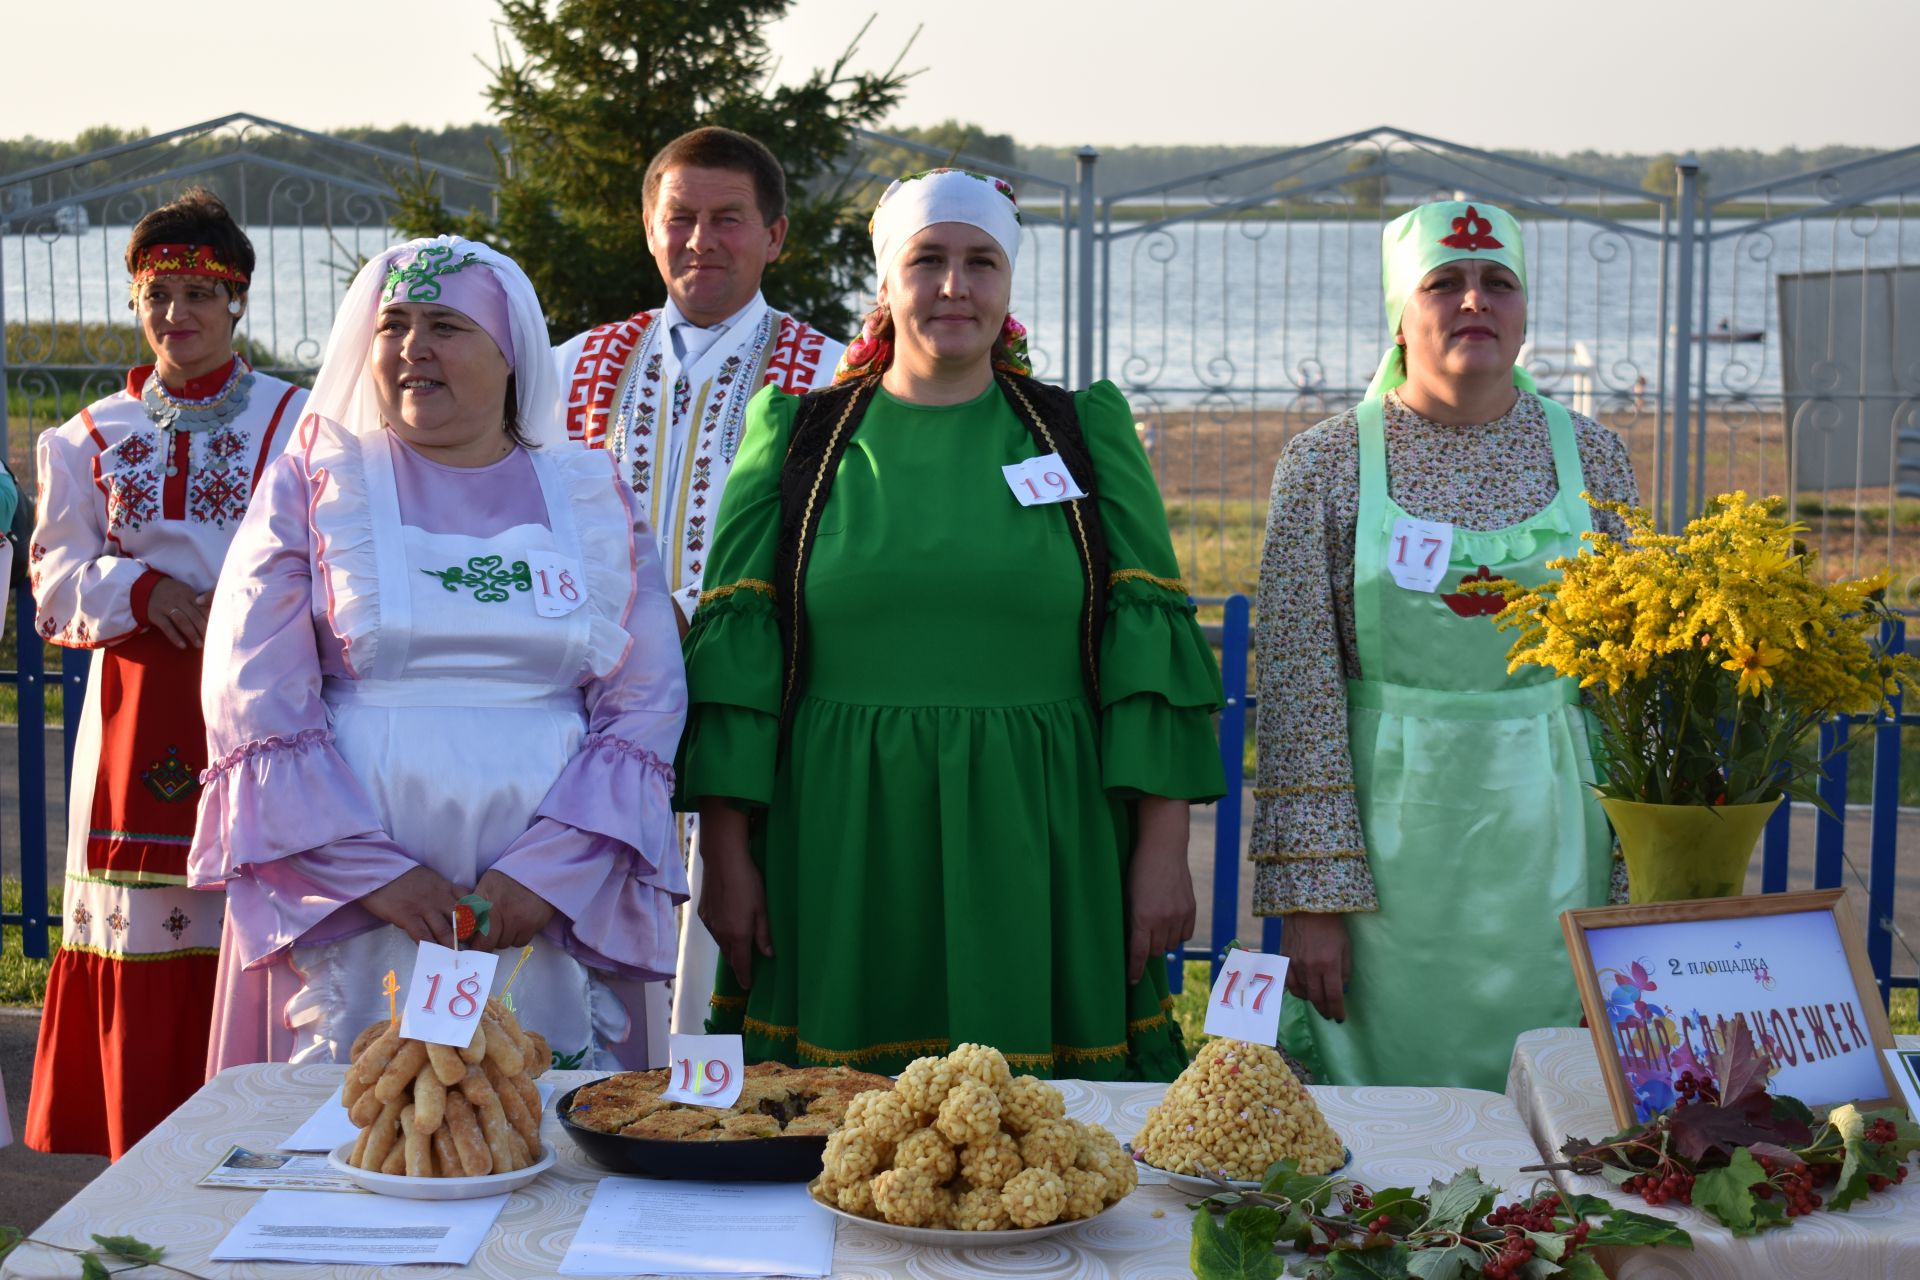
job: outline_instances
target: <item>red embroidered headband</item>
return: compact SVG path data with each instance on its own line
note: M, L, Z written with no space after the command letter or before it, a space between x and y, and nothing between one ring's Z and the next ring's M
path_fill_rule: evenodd
M133 270L133 283L137 286L160 276L181 275L223 279L244 285L248 283L247 275L222 262L210 246L190 244L156 244L145 247L136 253Z

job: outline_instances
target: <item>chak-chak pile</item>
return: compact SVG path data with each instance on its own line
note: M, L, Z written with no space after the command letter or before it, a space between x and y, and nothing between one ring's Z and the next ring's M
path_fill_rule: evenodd
M399 1037L397 1023L381 1022L369 1026L355 1041L342 1097L352 1120L362 1130L348 1160L363 1170L415 1177L479 1176L527 1168L539 1158L542 1105L534 1079L550 1066L552 1052L542 1036L522 1029L512 1011L490 998L470 1043L463 1049Z
M849 1212L903 1226L982 1231L1032 1227L1092 1217L1133 1190L1138 1180L1131 1159L1107 1129L1066 1118L1063 1096L1051 1083L1032 1077L1013 1077L1001 1052L985 1045L963 1044L945 1057L923 1057L909 1064L892 1090L861 1093L849 1105L844 1127L828 1138L821 1176L809 1186L816 1199Z
M1308 1093L1274 1048L1225 1039L1210 1040L1148 1115L1146 1123L1134 1140L1136 1155L1152 1166L1176 1173L1199 1176L1218 1175L1237 1180L1259 1180L1274 1161L1292 1156L1304 1174L1327 1174L1344 1164L1343 1146Z

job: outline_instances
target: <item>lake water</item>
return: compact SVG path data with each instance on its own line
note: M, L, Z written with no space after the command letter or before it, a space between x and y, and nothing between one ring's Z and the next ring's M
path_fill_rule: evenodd
M1187 403L1212 393L1246 406L1314 387L1335 391L1364 386L1387 342L1378 284L1378 224L1369 220L1196 221L1148 230L1140 223L1118 224L1101 251L1107 265L1104 344L1096 348L1095 371L1129 386L1136 399ZM1658 387L1660 249L1651 222L1604 227L1569 220L1537 220L1523 224L1529 263L1530 334L1536 366L1548 386L1563 386L1575 343L1586 348L1600 395L1629 393L1638 377ZM1709 326L1726 316L1734 329L1764 330L1763 344L1702 344L1712 392L1773 398L1780 391L1776 275L1804 271L1854 271L1920 258L1920 229L1898 220L1811 219L1719 240L1711 255L1706 311ZM352 262L391 243L386 229L253 228L260 263L245 332L287 363L308 368L318 361ZM73 235L0 237L6 320L127 321L122 256L129 229L109 226ZM1014 289L1015 312L1028 324L1040 376L1063 382L1070 376L1059 228L1036 222L1026 230Z

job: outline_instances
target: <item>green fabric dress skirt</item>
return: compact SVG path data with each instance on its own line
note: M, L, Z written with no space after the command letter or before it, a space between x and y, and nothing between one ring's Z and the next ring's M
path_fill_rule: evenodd
M776 723L782 662L771 587L780 469L798 399L769 388L751 404L744 444L727 486L703 599L686 644L692 707L679 768L683 803L724 796L753 812L752 853L765 878L774 956L756 958L750 993L721 959L708 1028L743 1033L748 1057L896 1072L914 1058L969 1041L997 1046L1017 1069L1058 1077L1171 1079L1186 1063L1160 963L1126 983L1124 877L1132 839L1129 800L1144 794L1210 801L1224 788L1210 717L1221 699L1218 671L1180 586L1158 494L1120 394L1106 383L1076 398L1096 470L1097 506L1107 535L1114 583L1100 657L1102 709L1089 705L1077 649L1083 572L1060 509L1017 504L1000 467L1036 454L1030 436L996 386L969 404L923 408L877 392L843 455L804 582L809 659L784 745Z

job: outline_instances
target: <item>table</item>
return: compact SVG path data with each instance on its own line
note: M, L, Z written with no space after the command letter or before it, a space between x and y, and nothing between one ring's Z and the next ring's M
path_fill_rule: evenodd
M81 1248L93 1234L129 1234L167 1248L166 1262L207 1276L293 1280L339 1275L372 1280L382 1269L282 1263L212 1263L207 1257L259 1193L193 1186L233 1144L272 1150L340 1083L344 1066L253 1065L224 1071L44 1224L36 1236ZM1143 1186L1100 1220L1031 1244L984 1245L970 1250L919 1249L870 1229L841 1224L835 1251L836 1275L861 1280L964 1280L1017 1274L1027 1280L1163 1280L1187 1276L1191 1220L1185 1195L1163 1185ZM1355 1156L1349 1175L1371 1186L1418 1185L1476 1164L1489 1182L1520 1186L1536 1176L1516 1172L1539 1156L1515 1105L1501 1094L1455 1089L1314 1087L1316 1100ZM447 1275L512 1278L554 1274L603 1172L585 1161L549 1112L542 1135L559 1152L556 1166L530 1187L514 1194L469 1268L408 1267L408 1280ZM1070 1116L1105 1126L1124 1140L1137 1132L1165 1085L1061 1082ZM78 1268L70 1255L25 1247L7 1259L4 1276L70 1278ZM561 1093L600 1073L552 1071L548 1077Z
M1619 1280L1797 1280L1815 1276L1828 1280L1911 1280L1920 1275L1920 1180L1910 1180L1841 1213L1822 1210L1794 1220L1792 1225L1741 1240L1700 1211L1680 1205L1649 1206L1637 1196L1614 1191L1600 1176L1556 1175L1564 1191L1602 1196L1621 1206L1678 1220L1695 1239L1692 1251L1663 1248L1605 1249L1598 1251L1602 1266ZM1618 1131L1588 1029L1557 1028L1524 1032L1517 1040L1507 1089L1543 1152L1555 1152L1570 1135L1597 1140ZM1920 1047L1920 1038L1900 1037L1902 1047Z

